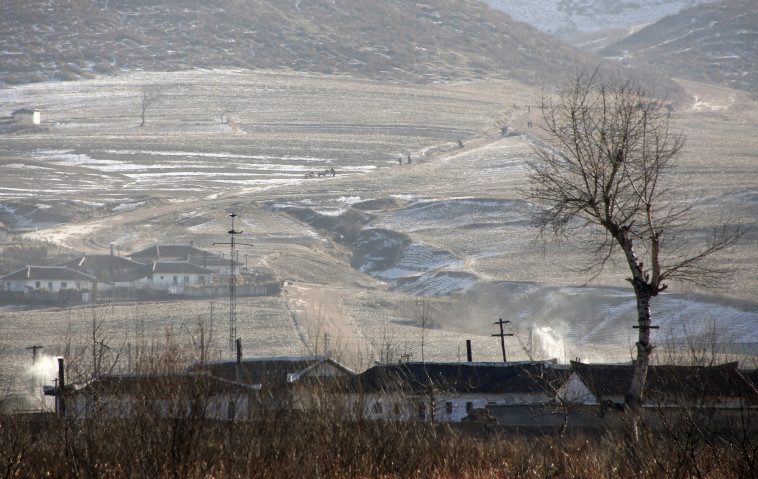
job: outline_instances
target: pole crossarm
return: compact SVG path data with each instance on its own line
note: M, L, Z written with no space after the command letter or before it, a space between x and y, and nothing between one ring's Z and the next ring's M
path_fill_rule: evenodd
M514 333L504 333L503 325L510 323L510 321L505 321L501 318L496 322L492 324L500 325L500 333L490 335L493 337L500 337L501 341L501 345L503 357L503 362L507 362L506 355L506 350L505 345L504 338L514 336Z

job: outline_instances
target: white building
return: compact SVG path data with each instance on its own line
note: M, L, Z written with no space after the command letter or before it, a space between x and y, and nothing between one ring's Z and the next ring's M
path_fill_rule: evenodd
M117 286L127 286L145 289L166 290L174 294L181 294L185 287L192 285L207 284L213 280L214 271L186 262L156 262L129 273L133 279L127 284L123 284L119 281L115 282Z
M65 267L55 266L50 267L44 266L27 266L27 267L0 278L3 291L30 293L36 291L58 292L62 290L82 290L93 291L97 286L97 278Z
M19 122L30 123L38 126L41 122L41 114L40 110L23 108L15 111L11 114L14 121Z

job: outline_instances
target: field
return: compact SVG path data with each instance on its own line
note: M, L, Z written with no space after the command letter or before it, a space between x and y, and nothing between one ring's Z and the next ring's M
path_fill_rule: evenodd
M156 243L189 244L227 255L226 236L232 211L242 220L239 241L254 244L239 251L246 264L273 273L287 281L281 298L239 298L238 321L245 356L298 355L334 351L347 365L361 371L375 360L411 355L414 360L453 361L465 356L465 339L472 339L476 361L498 361L502 355L493 324L499 317L510 321L516 336L507 340L509 360L527 359L529 330L538 354L561 359L629 361L634 341L635 305L622 267L616 265L592 280L574 271L581 259L573 249L543 243L530 224L524 196L525 162L539 133L526 122L537 118L539 91L514 82L486 81L424 85L388 84L335 76L233 71L200 71L176 73L139 73L79 82L43 83L0 90L0 103L9 111L25 106L42 109L43 128L0 136L0 218L28 240L46 240L82 252L107 253L113 243L122 255ZM758 339L758 306L753 297L758 285L758 141L753 130L758 121L758 105L742 93L683 81L692 101L673 110L673 123L689 137L680 171L682 200L696 200L701 224L691 225L697 236L717 219L728 216L754 227L721 261L735 272L723 291L699 291L675 285L652 305L655 322L662 327L653 340L660 346L681 346L686 339L741 346L723 351L754 352ZM175 344L182 351L178 363L192 360L200 321L209 330L212 310L209 300L176 303L119 304L61 310L0 309L4 373L15 391L25 387L24 372L31 359L26 347L39 343L50 357L77 349L84 365L94 320L116 370L123 370L139 346ZM227 303L221 298L213 304L213 355L228 357ZM146 111L146 125L138 128L143 90L159 89L162 99ZM429 297L433 324L423 329L417 324L424 297ZM306 173L333 168L336 176L306 178ZM511 126L507 137L499 134L503 123Z

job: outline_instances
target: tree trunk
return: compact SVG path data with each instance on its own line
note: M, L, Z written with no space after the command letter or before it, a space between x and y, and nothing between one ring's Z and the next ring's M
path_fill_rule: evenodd
M650 343L650 328L651 324L650 309L650 285L636 277L633 281L637 305L639 334L637 344L637 358L634 364L634 370L632 380L628 391L625 398L625 405L636 413L640 410L643 400L643 390L649 365L649 357L653 349Z

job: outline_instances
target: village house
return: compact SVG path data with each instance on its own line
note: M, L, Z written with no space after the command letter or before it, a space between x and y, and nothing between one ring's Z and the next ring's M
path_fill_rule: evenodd
M643 392L644 406L674 406L712 404L722 407L742 407L746 402L755 403L758 399L758 393L748 379L739 371L737 361L719 365L707 366L653 365L649 367ZM575 402L595 404L622 405L634 373L634 364L589 364L573 361L571 363L573 373L568 383L572 392L569 399Z
M127 256L134 261L145 264L149 264L155 262L186 262L212 270L217 274L222 275L226 275L230 274L231 268L231 264L230 260L204 250L197 248L191 243L190 245L155 245L133 253ZM239 265L235 263L235 274L239 274Z
M144 264L133 261L123 257L111 254L86 254L76 258L57 264L57 266L63 266L95 277L101 282L111 283L117 278L128 272L144 267Z
M64 266L27 266L27 267L0 278L3 291L13 292L30 293L38 291L57 292L64 290L79 290L94 291L97 286L97 278L93 276L76 271Z
M213 280L214 271L186 262L155 262L129 272L120 277L114 279L114 285L119 286L127 286L142 289L165 290L172 294L182 294L186 286L207 284Z
M187 371L195 373L204 372L219 378L260 388L261 407L268 409L290 408L295 409L308 409L312 401L321 399L314 392L336 393L356 373L327 355L298 357L280 357L242 358L239 350L237 359L204 362L198 361L191 365Z
M146 414L155 417L179 417L224 420L243 420L251 418L258 410L258 387L233 382L202 373L167 373L165 374L120 374L101 375L79 388L67 388L64 399L66 416L85 419L97 414L113 418L132 418L140 414ZM55 408L60 412L60 405Z
M41 123L41 114L40 110L23 108L21 109L15 110L12 114L13 121L23 123L28 123L38 125Z
M459 422L475 411L498 405L517 405L542 404L553 401L569 377L570 371L550 361L540 362L508 363L434 363L408 362L388 364L379 364L358 375L350 381L346 392L349 408L354 416L374 420Z

